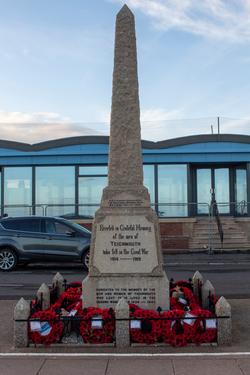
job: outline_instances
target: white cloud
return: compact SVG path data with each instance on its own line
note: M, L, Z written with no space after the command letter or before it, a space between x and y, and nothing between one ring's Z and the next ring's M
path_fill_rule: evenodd
M127 0L127 5L132 9L138 9L145 14L151 17L153 23L156 28L163 30L175 29L184 31L195 34L218 39L225 39L236 42L250 41L250 0L183 0L179 1L173 0ZM123 4L123 0L109 0L118 3Z
M1 139L21 142L33 144L49 140L70 137L88 135L94 135L103 134L102 131L98 130L92 128L91 124L81 124L79 123L73 124L69 122L70 119L57 113L51 113L43 112L33 113L7 112L0 110L0 127ZM94 123L92 127L96 127Z
M226 134L235 134L250 135L250 119L239 119L221 118L220 121L220 132Z
M49 123L56 122L69 122L70 119L61 115L57 113L49 113L45 112L31 113L11 112L7 112L0 110L0 123L28 123L49 122Z
M142 110L140 116L141 122L154 121L161 121L179 118L181 117L182 110L180 109L174 110L167 112L163 109L149 109L147 110Z

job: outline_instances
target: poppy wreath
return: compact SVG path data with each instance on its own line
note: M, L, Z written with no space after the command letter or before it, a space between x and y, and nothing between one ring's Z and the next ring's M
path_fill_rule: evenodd
M82 283L77 281L75 281L71 282L68 286L67 284L66 291L67 291L72 288L77 288L82 289Z
M216 339L217 333L217 328L204 328L206 325L206 317L216 317L210 311L197 308L189 312L191 314L197 317L204 317L204 319L196 319L196 321L194 327L196 331L196 333L193 342L197 345L199 345L204 342L206 343L210 343L212 341Z
M196 309L194 308L200 307L200 305L199 301L195 295L194 295L190 289L185 287L181 287L181 290L183 290L185 297L185 298L189 300L189 305L191 309Z
M188 302L188 306L189 305L191 309L196 309L194 308L200 307L200 303L196 296L193 293L189 288L181 286L180 289L184 294L185 298ZM171 309L179 309L183 310L184 306L187 306L178 301L176 299L174 303L173 298L174 297L170 297L170 306L172 306ZM175 290L175 288L174 288L170 290L170 296Z
M134 318L141 319L142 319L142 323L143 325L143 320L146 320L148 325L151 332L149 333L145 333L141 332L144 330L132 329L130 327L130 336L132 341L140 343L155 344L153 343L157 342L162 333L162 329L160 320L153 320L159 318L159 316L155 311L151 311L147 309L141 309L137 308L134 312L130 312L130 316Z
M130 302L129 307L130 312L132 315L131 309L134 309L134 311L140 309L139 306L131 303Z
M77 302L76 302L73 304L69 306L73 306L72 310L74 308L76 308L77 309L76 316L84 316L85 314L82 308L82 304L81 301ZM87 312L91 312L96 311L101 312L103 311L96 307L88 307L87 310Z
M171 310L162 314L161 317L163 318L162 322L162 326L163 340L168 343L172 346L178 347L187 345L187 343L192 341L195 336L195 328L189 324L184 321L182 321L179 319L185 317L185 311L176 309L175 310ZM164 318L168 318L170 320L164 320ZM177 321L176 318L179 318Z
M65 293L65 298L66 296L67 301L71 302L75 302L79 301L82 295L82 289L78 287L76 288L72 288L68 289Z
M170 310L175 310L173 309L179 310L183 310L183 305L176 300L175 298L171 297L170 298Z
M35 313L29 318L40 320L41 324L43 322L47 322L51 328L50 332L46 335L42 335L39 331L31 331L30 325L29 321L28 328L28 336L31 341L36 344L43 344L47 346L51 345L59 340L62 333L62 324L57 317L54 312L50 311L40 311Z
M64 292L63 293L61 296L54 304L50 305L48 309L47 310L47 311L51 311L56 312L57 309L62 307L62 303L63 305L66 301L67 305L68 305L66 298L67 298L67 294L68 293Z
M80 308L82 312L82 303L81 301L76 301L78 302L75 302L69 305L66 309L66 310L68 313L72 311L72 310L76 310L77 312L76 311L76 315L79 309L80 311ZM79 314L82 315L84 314Z
M193 292L193 288L192 284L188 281L181 280L172 284L175 288L176 286L183 287L188 287L186 288L190 289L191 292Z
M106 343L111 342L114 336L115 328L115 321L106 321L106 319L111 319L115 317L114 313L110 314L108 309L100 310L102 309L90 307L91 308L87 308L88 312L84 317L84 319L89 319L89 321L85 321L85 320L80 323L80 332L85 342L96 344L100 343ZM98 329L91 328L92 318L102 316L102 328Z

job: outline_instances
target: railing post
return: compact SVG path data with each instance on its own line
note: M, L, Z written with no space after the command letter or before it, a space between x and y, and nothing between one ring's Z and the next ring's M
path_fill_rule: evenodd
M119 347L128 347L130 346L130 342L129 325L130 324L129 320L117 320L116 323L116 346ZM116 318L119 319L129 319L129 306L125 299L121 298L116 306L115 310L116 312Z
M37 292L37 296L38 300L40 300L42 296L42 309L43 311L48 309L50 305L50 293L49 288L45 285L47 284L43 283L40 288L39 288Z
M203 283L203 278L199 271L196 271L192 278L193 290L194 295L200 300L200 285L198 284Z
M227 301L222 295L218 301L215 306L215 314L218 316L227 316L231 317L227 319L218 319L217 322L217 344L221 346L227 346L231 345L232 333L231 311L231 306Z
M28 330L28 321L18 322L15 320L27 320L29 317L30 313L30 309L29 305L25 299L21 298L17 304L14 309L14 347L17 348L29 347Z
M57 298L59 299L63 293L63 286L64 280L62 276L58 271L57 273L54 277L52 281L52 285L53 284L56 286L57 290Z
M215 291L213 285L211 284L209 280L207 280L203 286L202 289L202 308L206 310L210 309L209 308L209 298L210 294L215 294Z

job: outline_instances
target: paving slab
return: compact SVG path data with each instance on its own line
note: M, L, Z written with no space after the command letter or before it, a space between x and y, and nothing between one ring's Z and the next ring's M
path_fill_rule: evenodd
M250 359L242 358L236 360L244 375L250 375Z
M132 358L123 359L117 358L119 359L110 359L108 365L107 371L107 375L117 375L115 374L124 375L148 375L157 374L166 375L164 374L173 375L178 375L174 373L173 364L171 359L154 359L150 358L146 359L130 359Z
M8 301L0 300L0 318L1 324L0 345L0 351L5 351L6 349L8 350L13 346L14 338L14 320L13 322L14 314L14 308L18 301Z
M79 375L107 375L106 368L107 370L108 359L95 359L89 360L91 359L47 359L41 369L38 375L51 375L49 374L58 375L72 375L70 374Z
M179 375L189 375L191 374L196 375L200 374L205 375L219 374L224 375L224 374L229 375L243 375L240 367L236 360L232 359L201 359L193 358L191 359L181 359L173 361L174 370L174 374ZM250 360L247 361L250 362Z
M36 375L40 372L39 371L43 365L46 360L41 358L24 358L18 357L20 358L0 358L0 375Z

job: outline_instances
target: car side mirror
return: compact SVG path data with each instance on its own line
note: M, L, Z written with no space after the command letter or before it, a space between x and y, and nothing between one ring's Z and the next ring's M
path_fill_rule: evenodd
M74 235L75 237L75 231L66 231L66 234L73 237Z

